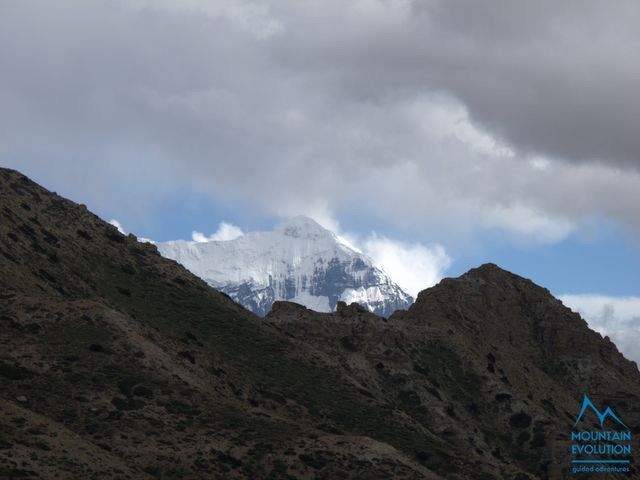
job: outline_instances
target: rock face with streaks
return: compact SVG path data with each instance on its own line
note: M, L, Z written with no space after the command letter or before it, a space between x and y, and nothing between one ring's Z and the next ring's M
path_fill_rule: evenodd
M330 231L324 228L308 217L298 215L271 232L255 232L246 234L232 240L203 242L175 241L158 244L158 249L163 256L177 261L215 288L228 294L237 302L258 315L263 316L269 312L274 301L286 300L302 304L317 311L329 312L335 310L337 302L358 302L373 313L386 317L399 309L406 309L414 300L405 292L367 256L355 250Z

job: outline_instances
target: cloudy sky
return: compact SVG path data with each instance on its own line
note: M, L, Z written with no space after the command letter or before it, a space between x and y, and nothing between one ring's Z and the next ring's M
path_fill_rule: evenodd
M406 288L414 291L489 260L546 286L588 317L593 326L611 335L630 352L639 340L640 248L640 5L635 1L567 1L339 0L0 0L0 164L21 170L43 185L88 206L106 219L117 218L127 231L158 240L231 235L257 229L269 229L290 215L307 214L343 235L380 262Z

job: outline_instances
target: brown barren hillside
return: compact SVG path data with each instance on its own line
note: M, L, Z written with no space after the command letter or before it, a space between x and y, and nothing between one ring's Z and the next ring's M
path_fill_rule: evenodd
M173 262L159 256L154 246L122 234L79 205L54 195L15 171L0 168L0 478L235 479L360 478L516 480L569 477L571 430L584 392L598 405L611 405L635 434L640 434L640 376L637 367L546 290L490 264L422 292L408 311L399 311L386 320L368 313L357 305L340 305L334 314L317 313L291 303L278 302L262 321ZM633 462L630 473L618 478L639 478Z

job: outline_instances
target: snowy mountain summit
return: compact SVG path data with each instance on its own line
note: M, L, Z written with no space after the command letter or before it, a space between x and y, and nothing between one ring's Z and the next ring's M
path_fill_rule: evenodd
M239 303L260 316L270 312L272 303L277 300L286 300L302 304L314 310L327 312L335 310L337 301L356 302L378 315L387 316L397 309L406 309L414 300L406 293L381 270L375 266L370 258L352 248L334 234L308 217L297 216L270 232L255 232L246 234L232 240L200 242L178 240L158 244L158 249L163 256L174 259L215 288L226 293Z

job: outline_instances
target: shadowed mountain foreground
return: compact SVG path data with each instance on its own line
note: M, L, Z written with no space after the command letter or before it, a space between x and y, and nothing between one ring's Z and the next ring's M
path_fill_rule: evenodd
M154 246L123 235L79 205L52 194L14 171L0 170L0 478L119 478L142 479L253 478L257 479L316 478L498 479L567 478L571 467L571 432L585 392L596 406L611 405L634 435L640 433L640 374L637 367L546 290L490 264L421 292L413 306L384 320L355 305L339 304L336 313L317 313L295 304L277 301L264 321L252 314L175 263L160 256ZM630 474L599 474L596 478L639 478L632 461ZM601 428L595 414L586 412L583 420L593 429Z

